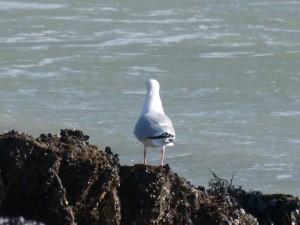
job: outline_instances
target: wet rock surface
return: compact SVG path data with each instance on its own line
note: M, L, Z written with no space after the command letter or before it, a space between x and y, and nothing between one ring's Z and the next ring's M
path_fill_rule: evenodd
M297 197L279 194L265 195L259 192L248 192L233 186L232 181L228 182L217 177L214 173L207 190L203 187L196 188L183 178L174 173L168 165L162 167L138 165L132 166L121 166L117 155L108 147L103 151L88 143L88 136L77 130L61 130L60 135L44 134L37 138L14 131L0 134L0 217L0 224L42 224L30 220L40 221L46 225L91 224L126 225L173 224L186 225L195 224L222 224L226 225L249 224L278 225L293 224L300 225L300 202Z

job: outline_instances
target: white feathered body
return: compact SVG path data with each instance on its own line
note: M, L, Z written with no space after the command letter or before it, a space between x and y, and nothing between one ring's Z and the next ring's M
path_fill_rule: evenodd
M144 143L145 146L150 147L155 147L172 146L175 139L175 132L171 121L169 117L165 114L163 109L162 104L159 93L159 83L155 80L149 80L146 85L147 89L147 93L145 99L142 112L135 126L134 134L137 139Z

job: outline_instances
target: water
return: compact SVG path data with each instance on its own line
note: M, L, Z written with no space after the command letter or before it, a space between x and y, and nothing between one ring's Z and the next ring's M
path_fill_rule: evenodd
M299 69L300 47L299 37L300 33L300 2L277 0L252 1L224 0L150 1L139 0L117 1L98 1L94 0L78 1L0 1L0 130L17 129L37 136L41 133L59 133L60 128L79 128L91 137L89 141L102 149L109 145L120 156L122 164L131 165L142 162L142 146L132 135L134 124L141 111L145 90L145 81L150 78L158 79L161 84L161 95L165 110L173 121L177 136L175 146L167 150L166 161L174 171L190 180L195 186L206 185L211 177L208 167L224 178L230 179L234 171L233 183L247 190L260 190L266 193L287 193L300 196L299 182L300 178L299 128L300 110L300 73ZM149 164L160 164L159 150L151 150L149 154Z

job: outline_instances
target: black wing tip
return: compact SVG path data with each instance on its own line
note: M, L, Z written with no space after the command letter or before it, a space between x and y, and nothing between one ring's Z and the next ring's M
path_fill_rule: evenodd
M148 137L148 139L163 139L161 138L169 139L171 143L172 141L173 143L173 139L175 136L169 133L166 132L158 136Z

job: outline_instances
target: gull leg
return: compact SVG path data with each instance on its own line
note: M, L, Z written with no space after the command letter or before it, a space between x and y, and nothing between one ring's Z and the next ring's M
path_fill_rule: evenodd
M161 152L162 157L161 162L161 166L163 166L164 157L165 151L165 146L163 146Z
M148 164L147 163L146 156L147 156L146 147L144 145L144 165Z

